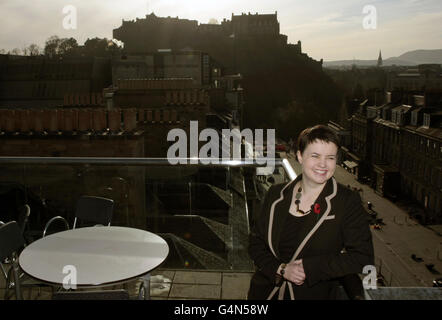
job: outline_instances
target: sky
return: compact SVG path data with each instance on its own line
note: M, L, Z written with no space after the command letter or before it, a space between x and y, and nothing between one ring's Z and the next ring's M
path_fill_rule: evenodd
M0 0L0 49L10 50L27 46L34 43L43 48L46 39L53 35L61 37L73 37L82 45L87 38L101 37L112 38L112 30L121 26L122 20L131 20L144 17L152 12L161 17L168 16L196 20L200 23L208 23L211 18L221 22L224 18L230 20L232 14L250 13L268 14L277 12L281 33L287 35L289 43L302 42L302 51L317 60L376 59L381 49L383 58L398 56L408 51L420 49L442 49L442 1L436 0L303 0L140 0ZM65 29L66 23L73 13L72 7L76 12L76 29Z

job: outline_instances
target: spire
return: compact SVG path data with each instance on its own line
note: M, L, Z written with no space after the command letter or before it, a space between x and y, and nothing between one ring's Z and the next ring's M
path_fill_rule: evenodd
M377 62L377 67L381 67L383 64L381 52L381 49L379 52L379 56Z

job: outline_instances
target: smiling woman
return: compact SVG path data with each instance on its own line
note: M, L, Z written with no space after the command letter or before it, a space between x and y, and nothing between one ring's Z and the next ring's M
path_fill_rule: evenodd
M249 295L250 299L328 299L335 299L339 281L362 272L365 266L373 264L373 247L367 219L358 194L339 184L334 177L339 140L335 133L328 126L319 125L305 130L299 135L297 157L302 166L302 174L288 184L274 185L268 191L262 206L262 210L250 236L249 253L258 269L251 281ZM357 296L362 297L362 283L356 275L356 286Z

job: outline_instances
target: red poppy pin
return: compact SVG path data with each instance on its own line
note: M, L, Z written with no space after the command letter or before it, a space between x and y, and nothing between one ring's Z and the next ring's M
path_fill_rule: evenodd
M319 214L320 214L320 205L317 203L315 203L314 208L314 213Z

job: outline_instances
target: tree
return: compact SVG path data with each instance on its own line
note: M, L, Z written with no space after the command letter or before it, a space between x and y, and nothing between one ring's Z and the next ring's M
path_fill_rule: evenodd
M9 53L12 55L19 55L21 54L21 50L19 48L16 48L12 49Z
M40 54L40 50L41 50L39 46L35 44L32 44L28 46L28 52L30 56L36 56Z
M55 35L48 38L45 43L44 54L44 55L52 57L58 54L58 50L61 39L57 36Z
M82 49L82 54L89 56L101 56L99 57L109 56L116 52L120 52L122 48L120 43L117 42L119 41L109 40L106 38L101 39L97 37L86 40Z
M75 52L75 51L78 47L78 45L77 40L71 37L72 38L66 38L60 39L60 41L58 47L58 54L64 55L67 54Z
M71 54L76 52L78 48L78 44L76 39L72 38L59 38L59 37L55 35L48 38L45 44L44 53L44 54L48 56L63 55Z

